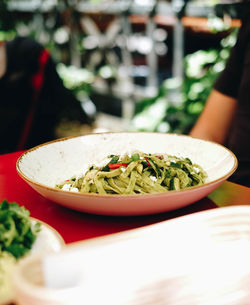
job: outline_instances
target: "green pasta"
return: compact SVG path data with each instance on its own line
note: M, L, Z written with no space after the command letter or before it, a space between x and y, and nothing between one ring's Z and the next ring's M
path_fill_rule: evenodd
M163 154L148 154L140 152L135 152L131 155L127 154L123 156L113 155L108 156L109 160L105 166L100 167L93 165L89 168L85 174L79 177L74 177L55 186L59 189L84 193L111 194L120 194L124 195L167 192L166 191L186 189L186 188L204 184L207 176L206 172L197 164L193 164L189 158L184 158Z

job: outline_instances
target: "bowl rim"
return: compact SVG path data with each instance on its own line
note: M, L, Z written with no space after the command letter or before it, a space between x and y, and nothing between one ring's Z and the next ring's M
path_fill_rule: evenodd
M149 132L145 131L123 131L119 132L107 132L93 133L89 133L82 135L70 136L57 139L43 143L29 149L21 154L18 158L16 162L16 168L18 175L28 183L47 190L50 191L68 194L77 196L82 197L86 197L111 198L119 198L123 197L128 199L137 198L147 197L166 196L166 195L171 196L175 195L176 193L180 194L184 192L191 192L201 188L208 187L217 183L222 182L232 175L236 170L238 166L238 160L235 154L231 150L219 143L210 140L202 139L187 135L172 133ZM134 194L108 194L86 193L74 192L60 189L37 182L26 176L22 171L19 166L23 157L28 154L44 146L50 145L57 142L62 142L77 138L81 138L87 136L97 136L111 134L140 134L138 133L151 134L161 134L163 135L183 137L194 139L203 142L207 142L220 147L229 152L229 154L233 157L234 163L231 170L224 175L217 179L208 182L201 185L193 186L184 189L178 190L174 190L158 193Z
M41 224L44 228L49 230L55 237L57 239L58 243L61 247L62 248L64 248L66 245L66 243L61 234L52 226L44 221L34 217L30 216L29 217L32 222L36 222Z

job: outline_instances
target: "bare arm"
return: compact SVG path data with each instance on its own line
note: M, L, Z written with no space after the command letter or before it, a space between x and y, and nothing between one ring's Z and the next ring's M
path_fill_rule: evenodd
M0 78L5 74L6 70L6 50L5 43L4 41L0 41Z
M235 111L237 103L236 99L225 95L213 89L207 101L203 111L197 121L190 133L191 136L198 138L205 139L217 142L223 144L226 139L228 133L230 128Z

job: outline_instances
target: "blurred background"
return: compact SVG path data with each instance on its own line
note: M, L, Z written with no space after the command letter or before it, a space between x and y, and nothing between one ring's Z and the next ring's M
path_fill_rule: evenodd
M0 0L0 41L10 45L19 37L29 39L25 42L35 41L38 45L29 45L28 51L17 55L18 47L13 44L7 50L7 62L6 75L11 67L11 58L26 63L20 69L28 69L32 55L36 49L47 51L37 56L38 66L34 70L31 90L36 91L27 107L27 95L22 95L21 89L6 89L6 94L0 96L2 130L8 126L0 153L31 147L48 140L62 137L102 131L149 131L181 133L188 133L201 112L216 77L223 69L231 48L235 42L236 35L240 25L240 15L244 8L244 4L238 1L196 0L157 0ZM6 136L11 137L8 131L17 122L18 118L13 119L16 106L26 110L22 112L22 122L18 128L19 133L14 145L9 145ZM49 120L54 120L47 132L47 137L42 137L41 132L49 124ZM14 106L10 106L9 91L15 91ZM40 118L50 107L54 107L54 112ZM27 141L30 132L35 140ZM39 99L38 95L44 95L43 100ZM38 103L44 104L40 109Z

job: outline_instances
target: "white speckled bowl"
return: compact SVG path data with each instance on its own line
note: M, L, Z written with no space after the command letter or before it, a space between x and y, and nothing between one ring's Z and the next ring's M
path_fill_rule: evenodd
M188 136L171 134L139 132L122 132L120 133L107 133L93 134L63 139L43 144L29 150L21 155L17 162L17 172L28 184L43 196L61 205L77 210L91 213L107 215L139 215L163 212L183 207L196 201L206 196L236 171L238 161L232 152L221 145L211 142L193 138ZM74 176L85 172L90 164L100 164L109 154L122 154L132 152L137 150L147 153L164 153L189 158L195 163L201 165L208 175L205 185L188 188L184 190L155 194L123 195L106 195L77 193L56 189L55 185Z

